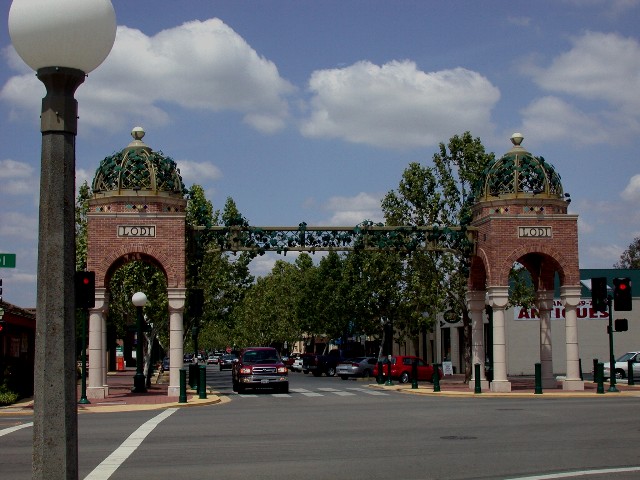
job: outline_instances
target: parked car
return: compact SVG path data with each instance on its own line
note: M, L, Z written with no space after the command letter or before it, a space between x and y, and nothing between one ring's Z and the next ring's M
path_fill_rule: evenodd
M186 353L185 355L184 353L184 357L183 359L184 363L193 363L193 361L194 355L190 353Z
M289 368L289 370L296 372L302 372L303 370L303 361L302 356L297 356L299 357L295 358L293 362Z
M170 360L168 356L164 358L162 364L162 370L164 371L168 371L170 368Z
M418 365L418 380L432 382L433 378L434 368L422 359L414 356L396 356L391 358L391 378L399 380L401 384L411 382L412 368L413 359L417 359ZM383 362L383 375L385 378L388 374L388 364ZM373 373L374 377L378 375L378 367L376 362ZM442 369L439 368L439 378L443 378L443 374Z
M323 373L327 376L334 376L336 373L336 368L339 362L353 358L357 355L349 355L339 349L333 349L324 354L306 354L302 355L303 361L303 372L306 373L310 372L317 377L321 376Z
M336 369L336 374L343 380L347 380L354 377L362 377L367 378L373 375L374 368L377 362L377 358L373 357L358 357L338 363Z
M207 364L218 364L219 359L218 358L218 357L212 354L207 356Z
M287 368L291 369L292 366L295 360L295 359L299 357L299 353L294 353L289 355L281 357L283 362L287 367Z
M634 378L640 374L640 352L636 351L634 352L627 352L616 360L614 367L615 374L617 379L624 379L628 377L628 361L631 360L634 362L633 368ZM604 362L604 379L608 379L610 376L610 361Z
M219 367L220 371L227 369L231 370L234 363L238 358L235 354L224 354L220 360L219 361Z
M243 393L248 388L269 388L281 393L288 393L289 389L288 373L288 369L280 357L276 349L271 347L250 347L242 350L237 361L233 363L232 370L232 384L233 390L239 393Z

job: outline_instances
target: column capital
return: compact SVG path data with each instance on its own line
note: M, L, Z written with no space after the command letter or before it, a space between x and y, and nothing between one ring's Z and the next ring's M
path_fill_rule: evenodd
M168 288L167 290L169 311L180 311L184 308L186 296L186 288Z
M89 310L92 312L100 312L104 314L108 311L109 299L109 294L106 288L95 288L95 306Z
M473 291L467 291L466 296L466 300L469 310L481 310L485 308L486 302L486 292L483 290L477 290Z
M576 307L579 305L581 298L581 286L564 286L560 287L561 301L565 307Z
M488 298L486 303L493 308L502 309L506 308L508 304L509 294L509 286L489 286L487 289Z
M555 293L553 290L538 290L536 293L536 304L539 310L550 310L553 308L553 304Z

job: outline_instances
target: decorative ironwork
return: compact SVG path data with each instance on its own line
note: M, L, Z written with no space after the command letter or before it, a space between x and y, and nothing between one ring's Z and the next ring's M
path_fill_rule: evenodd
M209 237L209 248L214 251L251 252L261 255L269 251L284 254L290 251L318 252L323 251L395 251L408 254L418 251L447 251L461 253L469 256L474 254L477 229L470 227L413 226L386 226L366 221L354 227L337 227L309 226L304 222L295 227L255 227L243 223L225 226L200 227L196 230L205 230Z

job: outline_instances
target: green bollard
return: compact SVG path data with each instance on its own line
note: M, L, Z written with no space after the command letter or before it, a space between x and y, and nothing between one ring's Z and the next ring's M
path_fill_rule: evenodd
M186 379L187 371L185 368L181 368L180 371L179 397L179 403L187 403L186 386Z
M593 383L597 383L597 376L599 360L596 358L594 358L593 361Z
M600 362L597 365L596 375L597 381L597 389L596 393L599 394L604 394L604 379L603 381L604 373L604 363Z
M543 394L542 389L541 368L541 363L536 363L535 366L535 387L534 394Z
M387 379L385 383L385 385L389 386L393 385L392 378L391 379L392 371L392 362L389 360L387 360L388 368L388 374Z
M207 397L206 386L206 365L200 365L199 368L199 378L198 387L199 399L206 399Z
M418 362L417 358L414 358L412 362L412 389L417 389L418 387Z
M475 394L479 394L482 393L481 386L480 368L480 364L476 363L474 366L474 377L475 381L474 392Z
M433 386L433 391L436 392L440 392L439 371L439 364L433 364L433 368L434 368L432 379L434 387Z
M634 360L628 360L628 385L635 385L633 367Z

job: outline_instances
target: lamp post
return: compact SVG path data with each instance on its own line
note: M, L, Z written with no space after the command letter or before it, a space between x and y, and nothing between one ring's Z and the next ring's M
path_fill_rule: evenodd
M134 393L143 393L147 392L145 378L143 371L143 320L143 308L147 302L147 298L145 294L141 292L136 292L132 297L132 303L136 306L137 314L137 322L136 363L136 372L134 376L134 386L131 391Z
M35 71L48 90L42 102L41 119L42 146L41 158L37 292L37 313L34 379L35 400L34 404L33 453L32 479L78 478L77 427L74 297L75 243L74 199L75 195L75 139L77 132L77 103L73 95L86 75L102 63L111 50L115 40L116 26L115 14L111 0L14 0L9 11L8 25L12 43L19 56Z

